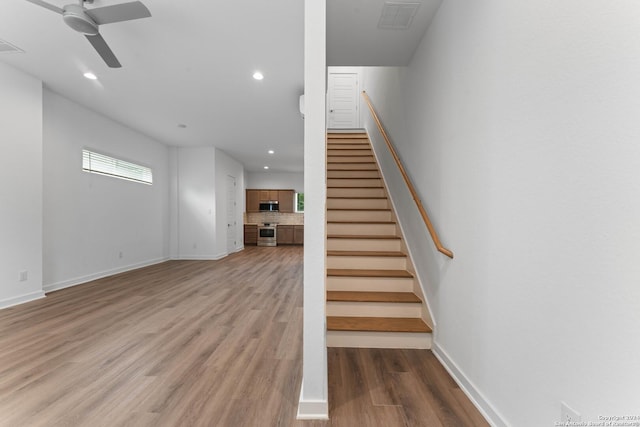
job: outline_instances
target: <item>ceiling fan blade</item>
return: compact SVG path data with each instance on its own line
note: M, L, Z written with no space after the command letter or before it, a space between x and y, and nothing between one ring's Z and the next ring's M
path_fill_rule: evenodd
M139 1L132 2L85 10L86 14L88 15L99 25L151 17L151 13L144 4Z
M57 13L61 14L63 13L63 9L51 4L41 0L25 0L27 1L37 5L48 9Z
M99 34L95 35L84 35L89 41L105 62L110 68L120 68L121 65L110 48L107 44L103 37Z

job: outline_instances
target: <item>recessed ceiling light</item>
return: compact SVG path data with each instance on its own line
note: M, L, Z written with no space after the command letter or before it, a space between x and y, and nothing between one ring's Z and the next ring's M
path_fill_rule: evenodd
M253 74L253 78L257 80L262 80L264 77L262 73L258 71L257 71Z
M97 76L94 74L90 72L87 72L83 74L84 77L91 80L97 80Z
M263 167L265 170L269 169L269 166L265 166Z
M275 153L274 150L268 150L268 154L274 154Z

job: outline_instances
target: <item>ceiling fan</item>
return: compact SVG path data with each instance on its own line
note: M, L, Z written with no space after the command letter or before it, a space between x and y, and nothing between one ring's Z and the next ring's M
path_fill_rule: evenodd
M132 20L149 17L151 14L145 5L139 1L89 9L84 7L84 2L93 3L93 0L79 0L79 4L70 4L66 5L61 8L41 0L25 0L27 1L53 11L62 15L65 23L77 32L83 33L88 40L109 67L114 68L121 68L120 63L104 39L99 33L98 27L101 25Z

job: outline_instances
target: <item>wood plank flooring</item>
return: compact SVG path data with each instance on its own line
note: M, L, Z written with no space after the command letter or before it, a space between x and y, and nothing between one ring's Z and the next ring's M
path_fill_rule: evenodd
M294 426L299 427L352 426L483 426L487 424L429 351L329 348L330 421L295 421L301 377L302 343L302 247L250 248L219 261L172 261L48 294L47 298L0 311L0 426Z

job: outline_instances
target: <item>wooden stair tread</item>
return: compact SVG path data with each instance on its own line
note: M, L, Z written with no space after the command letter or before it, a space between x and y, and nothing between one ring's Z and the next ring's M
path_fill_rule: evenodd
M383 257L397 257L401 258L406 257L406 254L398 251L354 251L344 250L346 251L338 250L327 250L327 256L360 256Z
M327 171L334 172L369 172L376 171L377 173L378 169L377 168L361 169L346 169L332 168L328 168Z
M401 238L400 236L390 235L327 235L327 238L342 239L371 239L376 240L380 239L389 240L400 240Z
M388 208L328 208L327 211L384 211L389 212L392 210Z
M387 199L387 197L385 196L327 196L327 199ZM337 188L341 188L343 187L339 187Z
M403 332L426 333L432 332L431 328L427 325L419 318L414 318L354 317L331 316L327 318L327 330L332 331L352 331L375 332Z
M376 221L356 220L342 220L338 221L327 221L328 224L395 224L395 222L393 221Z
M328 133L327 134L328 139L368 139L367 134L365 133L330 133L332 132Z
M336 186L328 186L327 189L382 189L385 187L379 186L364 187L360 186L342 186L344 187Z
M386 270L364 269L327 269L327 276L342 277L371 277L394 278L413 278L413 275L409 272L405 270Z
M343 291L327 291L327 301L340 302L376 302L399 303L420 303L422 302L420 298L412 292L365 292Z
M326 179L336 180L340 180L338 179L345 180L365 180L369 179L373 180L374 179L378 180L383 179L380 177L329 177Z

